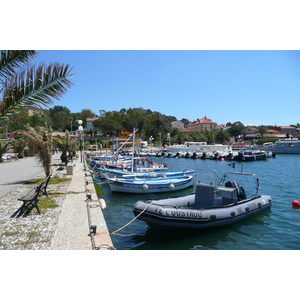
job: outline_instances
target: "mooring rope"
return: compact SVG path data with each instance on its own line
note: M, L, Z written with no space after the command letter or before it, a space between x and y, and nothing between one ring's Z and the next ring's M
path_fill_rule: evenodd
M129 222L122 227L115 231L110 234L114 234L119 231L126 227L139 217L140 215L146 211L148 207L152 205L152 200L149 205L144 208L143 211L142 211L134 218ZM132 235L134 235L133 233Z

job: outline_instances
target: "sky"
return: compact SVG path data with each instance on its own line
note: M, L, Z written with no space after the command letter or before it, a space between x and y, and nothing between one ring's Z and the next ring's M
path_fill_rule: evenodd
M60 101L55 100L54 105L66 106L73 112L79 112L83 109L90 109L99 116L99 110L112 111L140 107L153 111L157 111L168 116L175 116L179 121L183 118L193 121L204 116L219 124L233 123L239 121L246 125L270 125L285 126L300 123L299 105L300 95L300 51L278 50L40 50L36 62L59 62L72 66L74 75L72 79L75 85L62 97Z

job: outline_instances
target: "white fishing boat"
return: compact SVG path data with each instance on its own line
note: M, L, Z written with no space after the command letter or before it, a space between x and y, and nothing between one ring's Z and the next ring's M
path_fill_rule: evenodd
M110 178L105 173L105 176L112 192L133 193L143 194L148 193L158 193L174 191L181 190L193 185L193 179L194 175L185 175L173 177L167 178L169 177L163 178L164 177L156 178L131 179L119 178Z
M133 171L129 170L113 169L109 169L105 168L105 172L108 177L111 178L129 178L133 179L150 178L167 178L179 176L189 175L193 175L195 174L195 170L191 169L177 170L170 170L163 168L138 168L137 170Z
M270 208L272 203L271 197L266 195L257 195L260 188L258 179L256 174L230 172L226 172L223 176L219 184L212 183L208 184L199 182L196 187L196 193L180 197L155 200L144 200L136 202L133 208L133 212L138 219L147 223L151 228L159 230L188 228L189 229L197 229L227 225L241 220L257 213L259 213ZM246 196L250 190L242 187L235 181L227 179L228 175L233 175L254 178L253 186L255 189L254 194ZM248 180L241 180L245 183Z

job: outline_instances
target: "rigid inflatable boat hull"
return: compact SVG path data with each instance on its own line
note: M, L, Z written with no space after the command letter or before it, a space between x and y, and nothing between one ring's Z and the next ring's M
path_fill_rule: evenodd
M133 212L138 219L144 221L152 228L158 230L177 229L184 228L197 229L221 226L231 224L268 209L270 209L272 202L270 196L262 195L252 199L248 199L239 203L227 206L228 207L212 208L207 209L188 207L189 200L186 206L176 206L176 200L174 205L170 205L170 200L146 201L139 201L134 205ZM182 202L184 197L182 199L177 199ZM166 205L163 201L168 201ZM185 197L190 197L191 200L191 195Z

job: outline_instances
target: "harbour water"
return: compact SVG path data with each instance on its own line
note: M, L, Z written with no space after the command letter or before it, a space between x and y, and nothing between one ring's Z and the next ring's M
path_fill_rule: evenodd
M257 174L260 180L260 194L271 195L273 203L271 209L248 218L237 223L220 228L196 230L156 231L150 228L143 221L135 220L123 229L111 236L114 246L119 250L243 250L300 250L300 210L292 207L292 200L300 200L300 155L277 155L276 158L269 158L265 161L241 162L236 162L235 172L240 172L242 168L244 172ZM104 197L107 207L104 213L108 228L112 233L124 226L134 218L132 208L135 202L142 199L157 199L192 193L194 188L189 188L181 191L167 193L139 195L131 194L111 193L108 184L101 184L105 193ZM197 170L208 169L216 170L220 178L224 172L234 171L229 165L229 161L201 160L196 160L180 158L159 158L153 157L152 160L158 162L169 162L169 169L183 169L192 168Z

